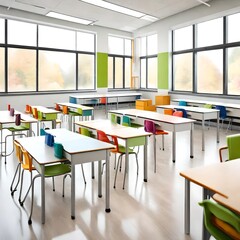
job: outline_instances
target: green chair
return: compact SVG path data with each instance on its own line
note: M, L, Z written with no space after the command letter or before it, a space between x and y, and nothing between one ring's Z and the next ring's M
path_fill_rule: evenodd
M233 134L235 135L231 135L227 136L227 146L220 148L219 151L220 162L223 162L223 151L228 150L228 159L224 161L232 160L240 158L240 153L239 149L240 143L240 134Z
M112 123L119 124L121 123L121 117L120 117L115 114L110 113L112 114L110 114L110 119Z
M210 200L204 200L198 204L204 208L204 224L207 230L215 239L220 240L225 240L240 239L240 215L238 215L231 211L227 208L221 205Z
M139 128L143 127L143 125L135 123L134 123L130 117L123 115L122 118L122 125L131 127L135 128Z
M66 162L67 163L63 163L59 162L59 163L51 165L45 166L44 177L46 178L50 177L52 178L54 177L63 175L64 176L63 181L63 190L62 195L64 198L64 189L65 177L68 176L72 176L70 175L71 171L71 165ZM38 174L32 179L30 187L32 188L32 196L31 209L29 218L28 222L29 226L32 222L31 218L32 216L33 211L34 195L34 183L36 179L36 178L41 177L41 174ZM32 159L28 152L25 149L21 148L23 156L27 161L29 165L29 170L31 173L32 169Z

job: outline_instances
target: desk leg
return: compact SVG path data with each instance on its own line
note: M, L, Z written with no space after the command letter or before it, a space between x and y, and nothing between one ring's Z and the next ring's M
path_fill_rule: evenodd
M94 162L91 163L92 167L92 179L96 178L95 177L94 163Z
M98 197L101 198L102 196L102 161L100 161L102 160L98 161Z
M204 215L203 213L203 218L202 233L202 240L209 239L211 235L210 235L205 226L204 221ZM210 193L208 189L203 188L203 200L205 199L209 199L210 197Z
M194 125L192 122L191 126L190 135L190 158L191 158L195 157L193 155L193 131Z
M176 133L174 130L172 133L172 161L175 162L176 154Z
M144 182L147 182L148 176L147 159L147 150L148 146L147 139L148 141L148 136L145 137L144 153Z
M71 218L74 219L75 219L75 165L72 161L71 170Z
M52 129L56 129L56 119L55 119L53 120L52 121Z
M190 234L190 181L186 179L185 180L185 217L184 221L185 227L185 234Z
M206 150L205 149L205 137L204 132L205 128L204 130L205 126L204 114L202 114L202 151Z
M106 208L105 210L108 214L111 211L110 206L110 174L109 159L109 153L106 149L106 191L105 189L106 195Z
M219 112L217 112L217 130L216 128L217 134L217 143L219 143Z
M125 170L124 174L123 189L125 188L126 173L127 175L129 171L129 155L128 151L129 153L128 148L128 141L126 138L126 144L125 148L126 146L125 161Z
M46 223L45 222L45 175L44 177L45 173L45 167L43 164L41 167L41 206L42 204L41 208L42 212L41 211L42 224Z

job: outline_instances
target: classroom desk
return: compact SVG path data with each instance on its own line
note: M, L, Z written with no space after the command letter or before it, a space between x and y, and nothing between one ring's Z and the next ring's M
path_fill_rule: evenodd
M137 146L144 145L144 181L147 182L147 137L151 135L151 133L148 133L142 130L124 126L122 125L113 123L109 120L104 119L106 120L100 120L86 121L76 122L74 123L80 127L84 127L93 130L99 130L103 131L108 135L113 135L117 136L117 138L124 140L126 149L126 166L127 166L126 170L128 173L128 159L129 161L128 147L133 147Z
M109 112L120 116L124 115L128 116L141 124L143 124L145 119L151 120L160 125L160 129L172 132L172 161L175 162L176 158L176 132L186 131L190 131L190 158L193 158L193 132L194 124L193 124L196 120L189 119L166 115L155 112L142 110L134 109L128 109L124 110L113 110Z
M94 108L92 107L85 106L83 105L66 102L62 102L58 103L55 103L59 105L61 110L63 106L67 106L69 110L70 111L75 112L80 115L83 119L83 117L87 117L91 119L92 121L94 118ZM75 132L74 115L68 115L68 129Z
M219 110L215 109L211 109L199 107L182 106L174 105L158 105L157 108L157 112L162 113L164 109L172 109L181 108L186 110L188 114L188 118L189 118L202 121L202 149L204 152L205 148L205 120L215 119L217 120L216 137L217 143L219 143Z
M108 111L108 107L109 99L112 98L116 99L117 101L117 107L115 108L119 109L118 108L119 99L122 98L132 97L141 98L142 94L141 93L131 92L126 93L117 92L115 93L96 94L87 94L73 95L69 96L69 101L77 103L78 100L95 99L107 98L106 99L106 105L105 103L106 110L106 114Z
M15 116L10 116L10 112L8 111L0 111L0 121L1 139L1 154L3 153L2 148L3 139L1 138L3 137L2 130L7 127L9 126L9 127L15 124ZM32 136L32 124L34 123L38 123L38 121L34 118L28 115L18 111L15 111L15 114L21 114L21 123L29 123L29 136Z
M98 192L98 196L102 198L102 185L101 164L101 160L106 160L106 187L105 192L106 198L105 203L106 201L106 212L110 212L110 192L109 185L110 187L109 162L109 151L115 147L111 144L105 143L92 138L87 137L80 134L69 131L65 129L54 129L50 130L47 130L47 132L55 136L55 141L62 144L64 148L64 157L71 162L71 218L75 220L75 166L78 164L86 163L95 161L99 161L99 165ZM42 219L42 223L45 223L45 187L44 168L46 164L51 164L55 162L64 161L59 159L54 156L54 151L53 147L50 147L45 144L45 136L38 136L40 137L22 138L18 140L21 145L26 149L33 158L33 164L38 172L42 174L41 181L41 205L42 209L41 215Z
M54 109L49 108L41 106L31 106L31 108L37 108L37 111L41 112L43 117L43 119L38 121L51 121L52 123L52 128L56 128L56 123L57 115L61 112ZM38 124L37 129L38 135L39 133L39 126Z
M181 171L180 175L185 178L185 222L184 220L185 228L185 233L188 234L190 233L190 182L192 182L202 187L203 187L203 199L209 198L209 191L216 193L213 197L218 202L224 205L228 208L240 214L240 196L239 192L240 186L240 176L239 172L240 166L240 160L227 161L229 162L211 164L211 165L193 168ZM203 233L203 240L207 239L208 234L205 230Z
M195 106L200 107L204 105L205 104L212 104L213 106L214 107L218 105L220 105L225 106L227 111L227 115L228 117L239 118L240 114L240 104L229 103L213 101L202 100L198 100L194 99L195 100L187 99L172 99L171 102L176 103L178 103L180 101L186 101L188 106Z

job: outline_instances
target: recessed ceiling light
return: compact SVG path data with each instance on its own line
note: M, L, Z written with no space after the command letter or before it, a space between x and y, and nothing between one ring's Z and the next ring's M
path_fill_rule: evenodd
M146 14L141 12L136 11L128 8L123 7L119 5L113 4L106 1L100 0L80 0L82 1L93 5L107 9L121 13L132 16L137 18L141 18L145 16L146 16Z
M54 12L49 12L46 16L59 19L68 21L73 22L79 23L81 24L88 25L93 24L94 21L92 21L84 19L73 17L67 15L61 14Z

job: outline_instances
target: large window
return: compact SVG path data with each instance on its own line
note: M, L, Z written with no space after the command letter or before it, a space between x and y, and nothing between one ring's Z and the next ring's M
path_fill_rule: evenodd
M125 88L123 89L130 88L131 86L131 81L132 57L131 58L132 52L132 40L130 39L120 38L122 37L109 36L108 39L108 50L109 54L108 59L108 88L113 89L120 89Z
M59 91L88 90L95 89L95 34L53 27L15 20L0 19L0 92L34 92ZM4 36L6 32L7 37Z
M173 47L172 60L172 91L182 91L203 94L228 95L240 95L240 76L240 31L238 31L238 23L240 20L240 12L232 15L227 16L196 24L179 29L173 30L172 49Z
M142 37L140 41L140 46L141 44L140 51L140 56L141 54L140 61L140 88L152 89L156 89L157 87L157 73L158 75L157 58L158 47L157 40L157 34L156 34L145 37Z

